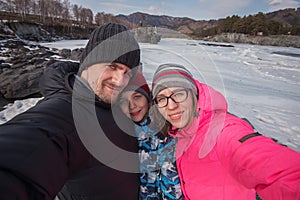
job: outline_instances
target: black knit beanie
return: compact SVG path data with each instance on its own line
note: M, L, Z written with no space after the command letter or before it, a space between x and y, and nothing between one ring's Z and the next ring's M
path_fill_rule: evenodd
M138 43L131 32L123 25L115 23L107 23L95 29L90 36L89 40L81 56L79 74L85 69L90 66L97 63L102 63L106 62L110 63L115 62L123 64L127 66L132 69L140 64L140 49Z

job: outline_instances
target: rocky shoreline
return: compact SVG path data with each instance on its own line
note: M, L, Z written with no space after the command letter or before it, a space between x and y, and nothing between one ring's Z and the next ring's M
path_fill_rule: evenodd
M19 39L10 39L6 40L2 40L0 43L0 91L2 98L9 102L11 100L27 98L33 95L39 95L39 90L38 86L40 77L46 67L53 63L62 59L66 59L71 60L78 61L83 48L71 50L69 49L63 49L61 50L48 48L35 43L23 41ZM1 103L5 102L3 99Z
M257 45L272 46L276 46L291 47L300 48L300 36L285 35L263 36L252 36L244 34L232 33L226 33L215 36L203 38L203 40L213 42L237 43L252 44Z

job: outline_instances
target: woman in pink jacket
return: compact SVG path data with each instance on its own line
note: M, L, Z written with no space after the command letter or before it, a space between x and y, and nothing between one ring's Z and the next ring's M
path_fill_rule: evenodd
M179 139L176 148L177 166L183 192L186 199L197 200L246 200L256 199L256 193L264 200L275 200L279 199L290 200L300 200L300 153L279 144L269 138L257 133L251 125L244 120L228 113L226 101L222 94L205 84L198 82L185 67L175 64L165 64L159 66L154 75L152 89L155 107L153 111L158 121L163 122L162 126L164 131Z

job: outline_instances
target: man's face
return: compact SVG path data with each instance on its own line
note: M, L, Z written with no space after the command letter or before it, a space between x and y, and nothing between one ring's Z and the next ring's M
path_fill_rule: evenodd
M132 72L130 68L125 65L118 63L98 63L89 67L83 71L81 76L90 86L95 93L103 102L111 104L115 102L119 94L127 85L129 81L132 76Z

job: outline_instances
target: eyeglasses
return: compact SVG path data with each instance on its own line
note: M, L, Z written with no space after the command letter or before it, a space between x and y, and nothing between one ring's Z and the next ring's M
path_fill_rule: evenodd
M176 103L180 103L186 100L188 96L189 89L180 89L175 91L169 96L168 97L164 96L158 96L154 99L154 103L160 108L166 107L168 105L169 99L173 99L171 100Z

